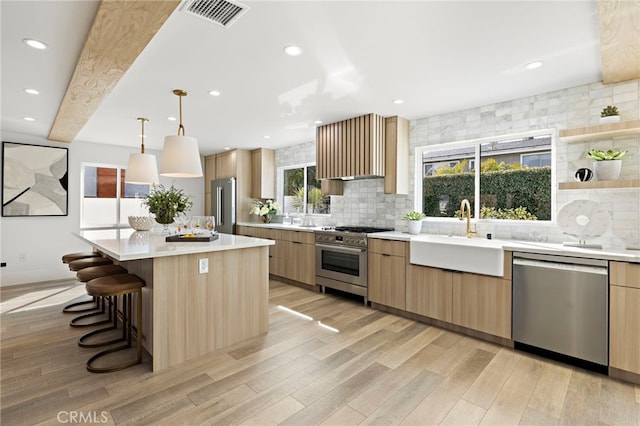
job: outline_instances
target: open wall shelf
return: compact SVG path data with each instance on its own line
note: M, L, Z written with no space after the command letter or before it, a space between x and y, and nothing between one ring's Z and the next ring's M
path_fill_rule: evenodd
M631 120L633 121L628 121L590 126L571 129L562 130L558 133L560 138L568 142L578 142L591 141L613 137L635 135L640 135L640 120Z
M640 188L640 179L633 179L631 180L622 180L600 181L576 182L563 182L558 184L558 189L563 190L574 190L597 189L617 189Z

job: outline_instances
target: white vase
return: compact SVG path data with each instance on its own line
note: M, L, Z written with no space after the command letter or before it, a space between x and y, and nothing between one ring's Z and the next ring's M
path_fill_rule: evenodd
M416 235L420 234L422 226L422 221L420 220L415 221L409 220L408 223L408 232L411 234Z
M602 161L595 161L593 164L593 168L595 176L597 181L612 180L617 180L621 172L621 168L622 160L604 160Z
M599 123L601 124L605 124L619 122L620 120L620 116L618 115L614 115L616 116L612 116L600 117L600 119Z

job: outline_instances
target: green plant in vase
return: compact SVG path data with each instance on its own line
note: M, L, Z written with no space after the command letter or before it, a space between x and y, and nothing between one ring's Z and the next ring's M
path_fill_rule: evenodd
M154 184L152 190L144 199L142 205L147 206L150 213L154 214L157 223L164 225L166 233L168 230L168 225L174 222L176 216L181 213L184 213L190 210L193 204L189 197L185 194L183 190L176 188L172 185L168 190L161 184Z

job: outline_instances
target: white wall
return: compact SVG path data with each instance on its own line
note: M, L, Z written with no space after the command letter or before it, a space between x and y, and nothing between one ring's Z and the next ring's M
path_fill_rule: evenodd
M78 142L69 144L52 142L44 139L28 135L2 132L2 141L43 145L69 148L69 199L68 216L48 217L1 217L0 222L0 259L8 265L0 269L0 285L4 286L75 277L61 261L62 254L79 251L91 251L91 247L72 234L79 231L80 215L80 179L82 162L89 162L119 165L126 167L128 156L134 149L112 145ZM161 177L161 183L167 186L173 183L191 196L194 203L191 213L198 215L204 215L204 178L188 179L174 179ZM145 150L150 154L154 154L159 163L161 153L153 150ZM24 254L24 261L19 260L19 254Z

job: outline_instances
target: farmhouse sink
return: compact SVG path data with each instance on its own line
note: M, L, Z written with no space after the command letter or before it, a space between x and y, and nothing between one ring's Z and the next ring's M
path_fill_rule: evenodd
M502 243L495 240L438 235L422 235L410 239L410 263L418 265L429 266L444 269L496 276L503 276L504 264L504 257Z

